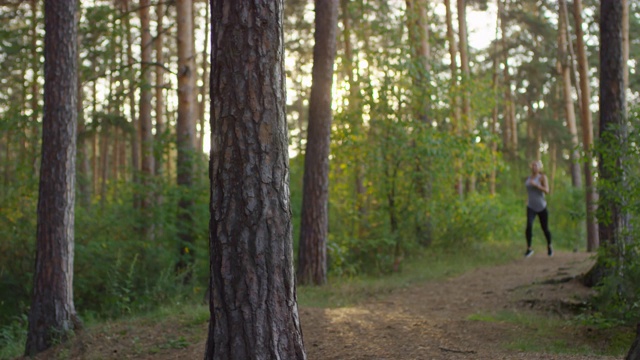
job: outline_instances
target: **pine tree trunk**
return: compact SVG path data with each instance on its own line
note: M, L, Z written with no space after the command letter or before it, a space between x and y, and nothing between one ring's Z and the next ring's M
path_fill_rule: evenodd
M212 140L210 168L211 192L210 246L211 262L210 305L211 317L205 359L305 359L297 305L293 266L292 229L289 185L288 145L285 112L285 90L283 16L283 0L257 1L213 0L211 4L212 22L211 116Z
M109 132L110 128L107 124L104 118L101 125L100 138L100 146L99 150L100 154L100 201L101 206L104 207L105 202L106 198L106 187L109 173L108 169L109 165Z
M151 67L153 48L152 38L150 30L150 0L140 0L140 4L139 13L141 25L141 71L139 124L141 152L141 172L143 188L144 189L141 197L141 203L143 212L152 207L152 194L151 189L153 176L155 172L154 165L152 123L151 113L152 107L151 101L152 97L151 87L152 85L152 71ZM147 218L147 223L143 224L143 231L147 236L151 236L151 226Z
M165 30L163 25L165 8L162 0L156 5L157 29L157 33L155 41L156 64L155 69L155 114L156 118L155 131L156 129L155 140L158 144L164 140L165 124L164 116L165 110L164 91L165 85L164 72L164 32ZM163 173L163 150L155 152L155 176L161 177ZM157 198L156 202L161 204L161 199Z
M607 186L599 191L600 195L599 237L603 244L615 244L620 242L621 232L628 227L628 216L622 207L622 197L625 190L625 184L624 173L627 166L626 159L617 152L626 140L627 135L624 81L622 18L623 12L622 3L617 1L603 1L601 5L600 32L600 95L599 105L600 109L600 140L602 148L599 155L599 179ZM614 192L610 191L611 187L615 187Z
M495 103L492 112L491 133L494 137L491 141L491 167L489 179L489 191L491 195L496 195L497 156L498 144L497 137L499 118L499 57L498 53L499 49L499 42L498 33L500 25L500 13L496 17L496 25L494 45L493 63L492 86L493 95Z
M328 231L328 187L330 139L332 116L331 104L332 98L333 68L336 50L338 0L316 1L315 38L311 92L309 106L309 119L303 183L303 194L297 279L299 283L320 285L325 283L327 267L326 250Z
M74 215L75 189L75 169L77 118L77 27L76 15L77 2L73 0L45 1L45 33L44 54L45 58L44 113L38 209L36 257L32 297L25 354L32 356L50 347L54 342L65 339L69 333L80 326L76 313L73 300Z
M209 23L210 17L209 2L206 0L205 15L204 23L205 21L204 42L204 49L202 55L202 61L201 66L203 70L202 81L202 85L199 90L200 94L200 100L198 104L198 115L200 127L199 131L198 140L199 140L196 147L196 153L200 156L202 153L204 146L206 114L205 110L207 102L207 93L209 81L209 71L210 66L209 61L209 55L208 46L210 42L209 39L209 32L210 34Z
M451 73L450 88L449 92L452 112L451 115L454 129L458 130L462 128L462 124L460 122L460 108L457 99L457 92L456 88L458 83L457 79L458 75L457 68L457 45L453 28L452 12L451 7L450 0L444 0L446 12L446 31L448 42L448 47L450 59L450 71Z
M593 144L593 129L592 114L590 109L591 97L591 91L589 83L588 63L582 27L582 0L574 0L574 9L573 13L575 22L576 32L576 41L578 65L581 93L581 107L580 105L582 124L583 145L585 160L584 169L586 200L587 251L591 252L596 250L599 246L598 229L598 224L596 220L597 203L598 199L592 170L593 164L592 148Z
M412 100L412 105L416 118L424 123L428 122L428 106L429 102L428 97L429 93L428 89L429 55L430 50L429 43L429 32L427 14L427 4L425 0L406 0L407 26L410 45L412 49L413 65L414 70L412 78L413 82L412 92L415 96Z
M462 76L462 114L465 125L464 126L466 133L471 133L474 129L473 121L471 117L471 107L469 90L470 84L470 75L468 51L468 42L466 16L466 5L465 0L457 0L458 20L459 44L460 59L461 63L460 65Z
M629 72L628 68L629 52L629 0L622 0L622 38L623 66L624 87L625 91L629 88Z
M450 0L444 0L446 12L447 35L450 60L450 69L451 73L450 88L449 92L452 111L451 115L452 117L451 121L453 125L453 130L457 135L461 135L464 130L464 126L462 122L461 115L460 102L457 95L458 80L457 51L457 44L453 27L452 12ZM458 158L456 161L455 168L457 174L455 187L459 196L463 197L463 179L461 174L462 170L462 166L461 162Z
M502 2L502 0L498 0L498 11L500 15L501 37L501 42L504 54L503 60L504 62L503 70L505 103L504 106L504 122L503 143L504 151L508 158L515 159L517 152L518 135L517 132L517 125L515 117L515 107L513 103L513 95L511 89L511 82L510 69L508 61L509 57L506 36L506 13L505 6ZM504 0L506 5L507 0Z
M572 186L578 188L582 186L578 150L579 145L575 115L575 111L572 96L571 69L569 61L567 40L568 42L568 25L566 22L567 17L564 11L566 7L563 0L559 0L558 47L559 51L558 72L562 80L562 87L563 93L565 118L571 138L570 161L570 171L572 179Z
M30 93L31 97L30 106L32 112L31 115L31 120L34 125L40 116L39 93L40 95L39 83L40 79L39 74L39 69L41 68L40 57L40 53L38 52L37 41L39 37L37 28L39 24L37 13L39 1L35 0L30 0L30 5L32 14L31 21L31 31L30 38L31 42L30 46L31 54L31 61L30 68L33 72L33 77L30 86ZM41 137L40 132L40 126L27 127L31 132L31 136L29 148L30 152L28 159L33 166L34 173L37 173L37 154L38 148L36 145Z
M79 164L77 177L79 198L81 204L85 207L90 206L92 193L91 192L91 177L90 160L87 145L87 137L83 106L84 94L83 83L79 73L77 79L77 121L78 125L77 134L77 159ZM81 36L78 36L77 45L79 47L81 43Z
M180 239L179 247L181 258L178 264L178 270L183 271L188 270L188 265L193 263L194 259L193 209L193 201L190 192L193 185L193 173L195 150L194 140L195 110L194 96L195 78L197 71L194 64L194 53L192 3L188 0L177 0L176 5L177 12L178 70L178 107L177 130L177 183L180 188L180 197L178 201L178 235ZM190 281L190 270L185 276L186 281Z
M140 149L139 122L137 117L135 95L136 89L135 82L130 80L129 83L129 91L128 95L129 101L130 119L133 130L131 136L131 161L132 175L134 186L140 183ZM126 35L127 54L128 78L133 79L135 75L134 67L133 48L133 38L130 20L131 14L129 4L129 0L122 0L123 5L122 12ZM140 196L135 191L133 201L134 208L140 208Z

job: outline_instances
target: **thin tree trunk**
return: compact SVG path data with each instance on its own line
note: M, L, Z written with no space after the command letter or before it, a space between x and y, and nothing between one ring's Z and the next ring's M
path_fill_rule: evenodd
M100 203L101 207L104 207L106 199L106 188L109 172L108 173L109 161L109 127L106 122L106 119L104 119L101 125L100 140Z
M163 1L159 1L156 6L157 24L157 33L155 41L156 64L155 69L156 82L155 89L155 114L156 118L155 131L156 129L155 139L156 143L163 143L164 139L165 126L164 115L165 110L164 91L165 85L164 72L164 32L165 30L163 25L165 8ZM155 152L155 176L161 177L163 172L163 157L164 149ZM157 202L160 203L161 199L156 198Z
M140 138L138 129L139 123L137 116L135 94L136 88L133 80L135 76L133 50L133 40L132 29L130 21L131 14L129 6L129 0L122 0L123 6L122 12L126 35L127 51L127 56L129 87L128 92L129 102L130 118L133 130L131 134L131 163L132 175L134 186L140 183ZM140 196L136 191L133 198L134 208L140 208Z
M462 83L462 114L465 124L465 131L470 134L474 129L473 122L471 116L471 110L469 89L470 83L470 74L468 52L466 13L466 5L465 0L457 0L458 20L459 44L460 59L461 63Z
M446 31L448 42L448 47L450 59L450 68L451 76L449 93L451 105L452 113L451 113L454 129L458 130L462 128L460 121L460 108L458 104L457 97L458 73L457 70L457 44L453 28L452 13L450 0L444 0L446 12Z
M77 179L80 199L80 203L85 207L90 206L92 193L91 190L91 176L90 161L87 146L87 136L83 103L84 97L84 90L81 76L78 73L77 80L77 121L78 125L77 134L77 157L79 162ZM76 46L79 48L82 42L82 36L78 34ZM77 13L77 17L79 18L81 11L81 3ZM79 59L75 60L79 63Z
M164 28L163 24L165 11L164 2L160 0L155 7L156 13L156 25L155 52L156 59L155 72L155 113L154 164L154 177L158 179L162 179L164 172L164 156L166 140L165 133L166 129L165 120L165 108L164 91L165 87L164 50ZM164 197L157 187L153 194L153 201L156 206L161 206L164 202ZM154 230L154 237L161 237L163 230L163 223L158 223Z
M503 140L505 152L508 158L515 158L517 151L518 136L517 131L517 126L515 116L515 106L513 102L513 97L511 87L511 81L508 49L506 35L506 12L505 7L501 0L498 0L498 12L501 18L500 24L501 28L501 38L502 48L504 53L503 57L504 63L503 69L504 87L504 94L505 98L504 107L504 127ZM504 1L506 5L507 0Z
M142 182L144 190L142 196L142 208L143 212L152 207L152 194L150 190L153 176L155 172L154 167L153 142L151 111L152 107L151 101L152 95L151 91L152 75L151 67L153 47L150 29L150 0L140 0L140 4L139 13L141 25L141 71L140 100L139 127L141 143L141 168ZM143 225L143 232L147 232L151 230L151 226L148 222ZM144 236L150 236L153 234L149 233Z
M262 358L281 359L306 359L298 312L293 267L292 229L289 184L288 146L285 111L283 0L257 1L213 0L211 4L212 22L212 81L210 85L212 142L209 172L211 196L210 211L210 306L211 316L204 360L223 359L241 360Z
M453 27L452 13L450 0L444 0L446 12L447 35L450 60L450 66L451 76L449 93L452 111L451 113L454 132L458 135L462 134L464 130L464 126L461 119L461 110L459 104L460 103L457 95L458 91L457 43L455 37L455 33ZM457 159L456 162L455 167L457 175L455 187L459 196L463 197L463 179L461 174L462 170L461 160Z
M414 84L411 92L415 94L412 105L417 119L423 122L428 122L428 97L429 93L428 88L428 75L430 69L429 62L429 54L430 50L429 43L429 32L427 14L427 4L426 0L406 0L407 26L410 44L412 50L414 75L412 76Z
M193 182L195 147L194 139L195 133L195 105L194 98L196 70L195 65L194 52L192 3L188 0L177 0L176 5L177 12L178 74L178 107L177 130L177 183L180 188L180 197L178 201L178 235L180 239L179 248L181 256L178 266L178 271L188 271L185 275L185 281L190 281L191 271L188 266L194 262L193 205L193 201L191 193Z
M202 85L200 88L200 93L199 112L198 110L200 128L199 129L198 143L196 149L197 154L201 155L204 147L205 125L206 119L206 115L205 111L207 102L207 91L209 87L209 71L210 66L209 61L209 53L208 48L209 42L209 36L210 28L209 30L210 13L209 2L206 0L205 14L204 49L202 55L202 67L203 71L202 80Z
M549 149L550 168L549 175L549 194L552 194L555 188L555 181L557 169L557 144L551 141Z
M73 301L74 216L75 190L75 165L77 126L77 27L76 15L77 2L73 0L45 1L45 31L44 54L45 58L44 113L38 208L36 255L32 297L28 320L28 328L25 355L32 356L50 347L58 340L63 340L75 329L80 327Z
M8 190L11 179L12 171L11 165L14 161L11 161L11 152L10 145L12 137L11 129L5 132L5 151L4 174L4 185L3 189L5 189L5 195Z
M591 91L589 83L588 63L582 27L582 0L573 0L574 8L573 14L575 22L576 32L576 42L580 84L582 98L581 107L580 105L582 124L583 146L585 159L584 170L586 199L587 251L591 252L596 250L599 245L598 230L598 226L596 218L597 204L598 199L592 171L593 163L593 129L592 114L590 109L591 95Z
M622 4L622 44L623 62L622 64L623 68L623 72L624 86L625 92L629 87L629 72L628 68L629 52L629 0L621 0Z
M99 175L98 164L98 135L99 137L98 127L96 126L97 104L97 82L95 79L92 83L92 123L93 127L92 136L92 156L91 160L92 174L92 194L98 194Z
M498 33L500 26L500 13L496 17L495 39L494 42L492 88L494 100L495 101L492 112L492 119L490 131L493 136L490 146L491 148L491 169L489 179L489 191L491 195L496 195L497 154L498 146L497 135L499 119L499 91L498 93L499 85L499 41Z
M465 129L464 133L470 136L475 131L475 122L472 116L471 109L471 77L469 65L468 46L467 24L466 17L466 0L457 0L458 19L459 45L462 79L461 85L462 91L462 116L465 123ZM463 164L470 168L471 172L467 181L466 186L468 192L474 192L476 188L476 179L474 171L474 163L469 164Z
M40 59L40 54L37 47L38 34L37 27L39 23L37 15L38 11L38 0L30 0L30 5L32 13L31 22L32 20L30 37L31 43L31 64L30 68L33 72L33 78L30 85L31 98L30 107L32 111L31 115L32 123L37 124L37 120L40 116L39 96L40 92L39 85L40 77L39 79ZM41 137L40 134L40 126L31 126L26 128L31 129L31 135L29 147L30 152L29 156L29 160L33 167L34 173L38 173L37 162L38 156L38 148L36 145Z
M577 130L575 115L574 105L572 97L571 68L569 64L569 60L567 47L568 35L568 25L566 22L567 17L564 11L566 7L563 0L559 0L558 47L559 51L558 68L558 73L562 80L562 84L564 103L565 118L571 138L570 161L570 171L572 179L572 183L573 187L578 188L582 186L580 170L578 148L579 144Z
M540 147L540 145L542 142L542 128L539 123L536 127L536 136L535 145L536 143L535 150L535 159L541 159L542 155Z
M315 14L315 40L312 77L312 84L309 105L309 119L303 183L303 193L297 279L299 283L320 285L325 283L327 267L326 248L328 232L328 187L330 140L332 116L331 104L332 98L333 68L336 50L337 19L338 13L338 0L316 1Z

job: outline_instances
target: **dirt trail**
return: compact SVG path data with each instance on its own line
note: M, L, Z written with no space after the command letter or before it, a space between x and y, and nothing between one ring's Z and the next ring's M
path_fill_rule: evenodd
M539 353L520 353L516 350L508 350L506 345L522 336L536 330L508 323L467 320L469 316L475 314L496 314L502 311L530 311L553 312L559 317L591 293L573 278L590 268L592 261L586 253L560 253L551 258L538 253L529 258L517 260L505 265L478 269L448 280L426 283L399 291L382 300L351 308L327 309L302 309L303 328L309 359L553 359L606 359L607 357L570 356ZM567 329L565 343L579 347L584 339L583 329Z
M515 260L505 265L481 268L451 279L414 285L377 300L351 307L332 309L302 308L300 315L309 360L336 360L359 359L375 360L444 359L611 359L614 357L561 355L547 353L544 347L536 352L521 352L509 345L527 338L539 338L547 336L534 324L527 325L496 321L476 321L468 319L470 315L485 316L495 315L501 312L537 312L562 317L591 293L574 278L591 267L593 262L588 254L558 252L551 258L537 252L532 258ZM77 335L72 346L43 355L37 359L202 359L207 332L206 323L171 327L154 323L145 325L139 324L119 325ZM554 334L548 343L563 342L566 348L580 348L599 340L604 347L608 339L594 330L573 325L562 334Z

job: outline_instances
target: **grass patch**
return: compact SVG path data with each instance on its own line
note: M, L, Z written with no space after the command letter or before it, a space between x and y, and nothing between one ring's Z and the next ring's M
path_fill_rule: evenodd
M454 249L430 248L405 260L402 264L400 271L387 276L377 277L364 277L348 279L344 278L330 278L327 285L318 287L308 286L300 286L297 291L299 305L309 307L334 308L339 307L352 306L367 300L383 297L398 289L405 288L414 284L456 276L473 269L485 266L503 264L519 257L522 244L506 243L486 243Z
M627 352L629 345L633 340L633 332L623 327L603 329L581 325L576 319L566 320L551 316L543 316L529 312L501 311L492 314L486 313L478 313L468 316L467 320L494 323L506 323L516 325L513 331L513 336L501 345L506 349L530 353L548 353L577 355L622 356Z

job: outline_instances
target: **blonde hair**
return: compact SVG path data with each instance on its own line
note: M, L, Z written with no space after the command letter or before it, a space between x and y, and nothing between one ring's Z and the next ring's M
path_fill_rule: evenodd
M538 166L538 170L541 174L543 169L543 165L541 161L542 160L535 160L530 163L530 166L534 164L535 164Z

